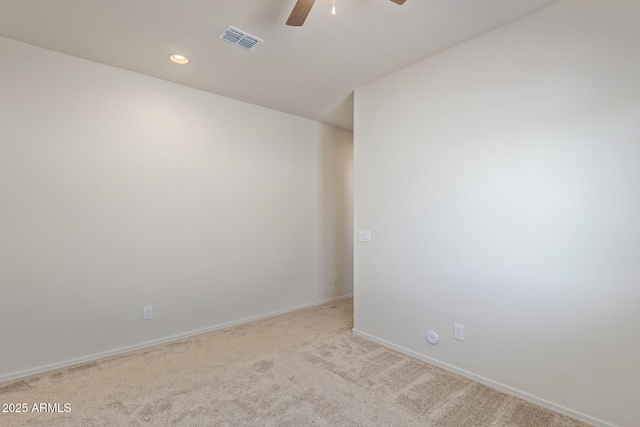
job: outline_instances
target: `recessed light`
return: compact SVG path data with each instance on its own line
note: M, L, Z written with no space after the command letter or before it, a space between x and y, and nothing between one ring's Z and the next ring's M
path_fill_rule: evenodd
M170 54L169 57L169 59L173 62L177 64L183 65L189 63L189 59L186 57L182 55L176 54Z

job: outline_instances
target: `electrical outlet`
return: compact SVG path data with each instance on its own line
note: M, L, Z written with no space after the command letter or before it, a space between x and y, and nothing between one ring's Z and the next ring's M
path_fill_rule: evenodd
M152 319L152 306L145 306L147 307L143 307L143 320L147 320Z
M333 275L333 284L338 284L339 280L338 279L338 275L339 274L335 273Z
M464 341L464 326L459 324L454 324L454 339L462 341Z

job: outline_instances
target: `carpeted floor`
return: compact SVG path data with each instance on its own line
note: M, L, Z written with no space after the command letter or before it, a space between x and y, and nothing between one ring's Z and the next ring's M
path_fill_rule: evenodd
M352 335L352 299L347 299L97 361L0 384L0 403L28 403L28 413L0 413L0 426L87 426L172 425L195 426L376 426L477 427L526 426L583 427L587 425ZM32 412L33 403L58 403L60 412L68 402L71 412L52 413Z

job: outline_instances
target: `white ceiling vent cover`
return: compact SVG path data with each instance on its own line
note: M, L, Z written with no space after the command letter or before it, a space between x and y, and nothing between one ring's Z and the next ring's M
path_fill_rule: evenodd
M259 44L264 41L243 31L233 27L229 26L226 30L219 35L219 38L230 42L236 45L248 50L252 50Z

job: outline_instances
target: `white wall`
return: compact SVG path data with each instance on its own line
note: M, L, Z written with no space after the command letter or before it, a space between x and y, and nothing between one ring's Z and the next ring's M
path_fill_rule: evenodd
M355 99L355 228L372 230L372 243L355 243L355 332L599 425L636 426L640 417L640 42L640 2L629 0L566 0L356 90ZM453 322L465 324L466 341L453 341ZM441 343L430 346L423 337L430 328L440 333Z
M305 119L202 92L138 74L75 58L0 38L0 131L0 380L232 322L273 313L351 293L352 196L352 133ZM153 305L154 319L142 322L142 306ZM339 273L340 283L333 285L333 272Z

